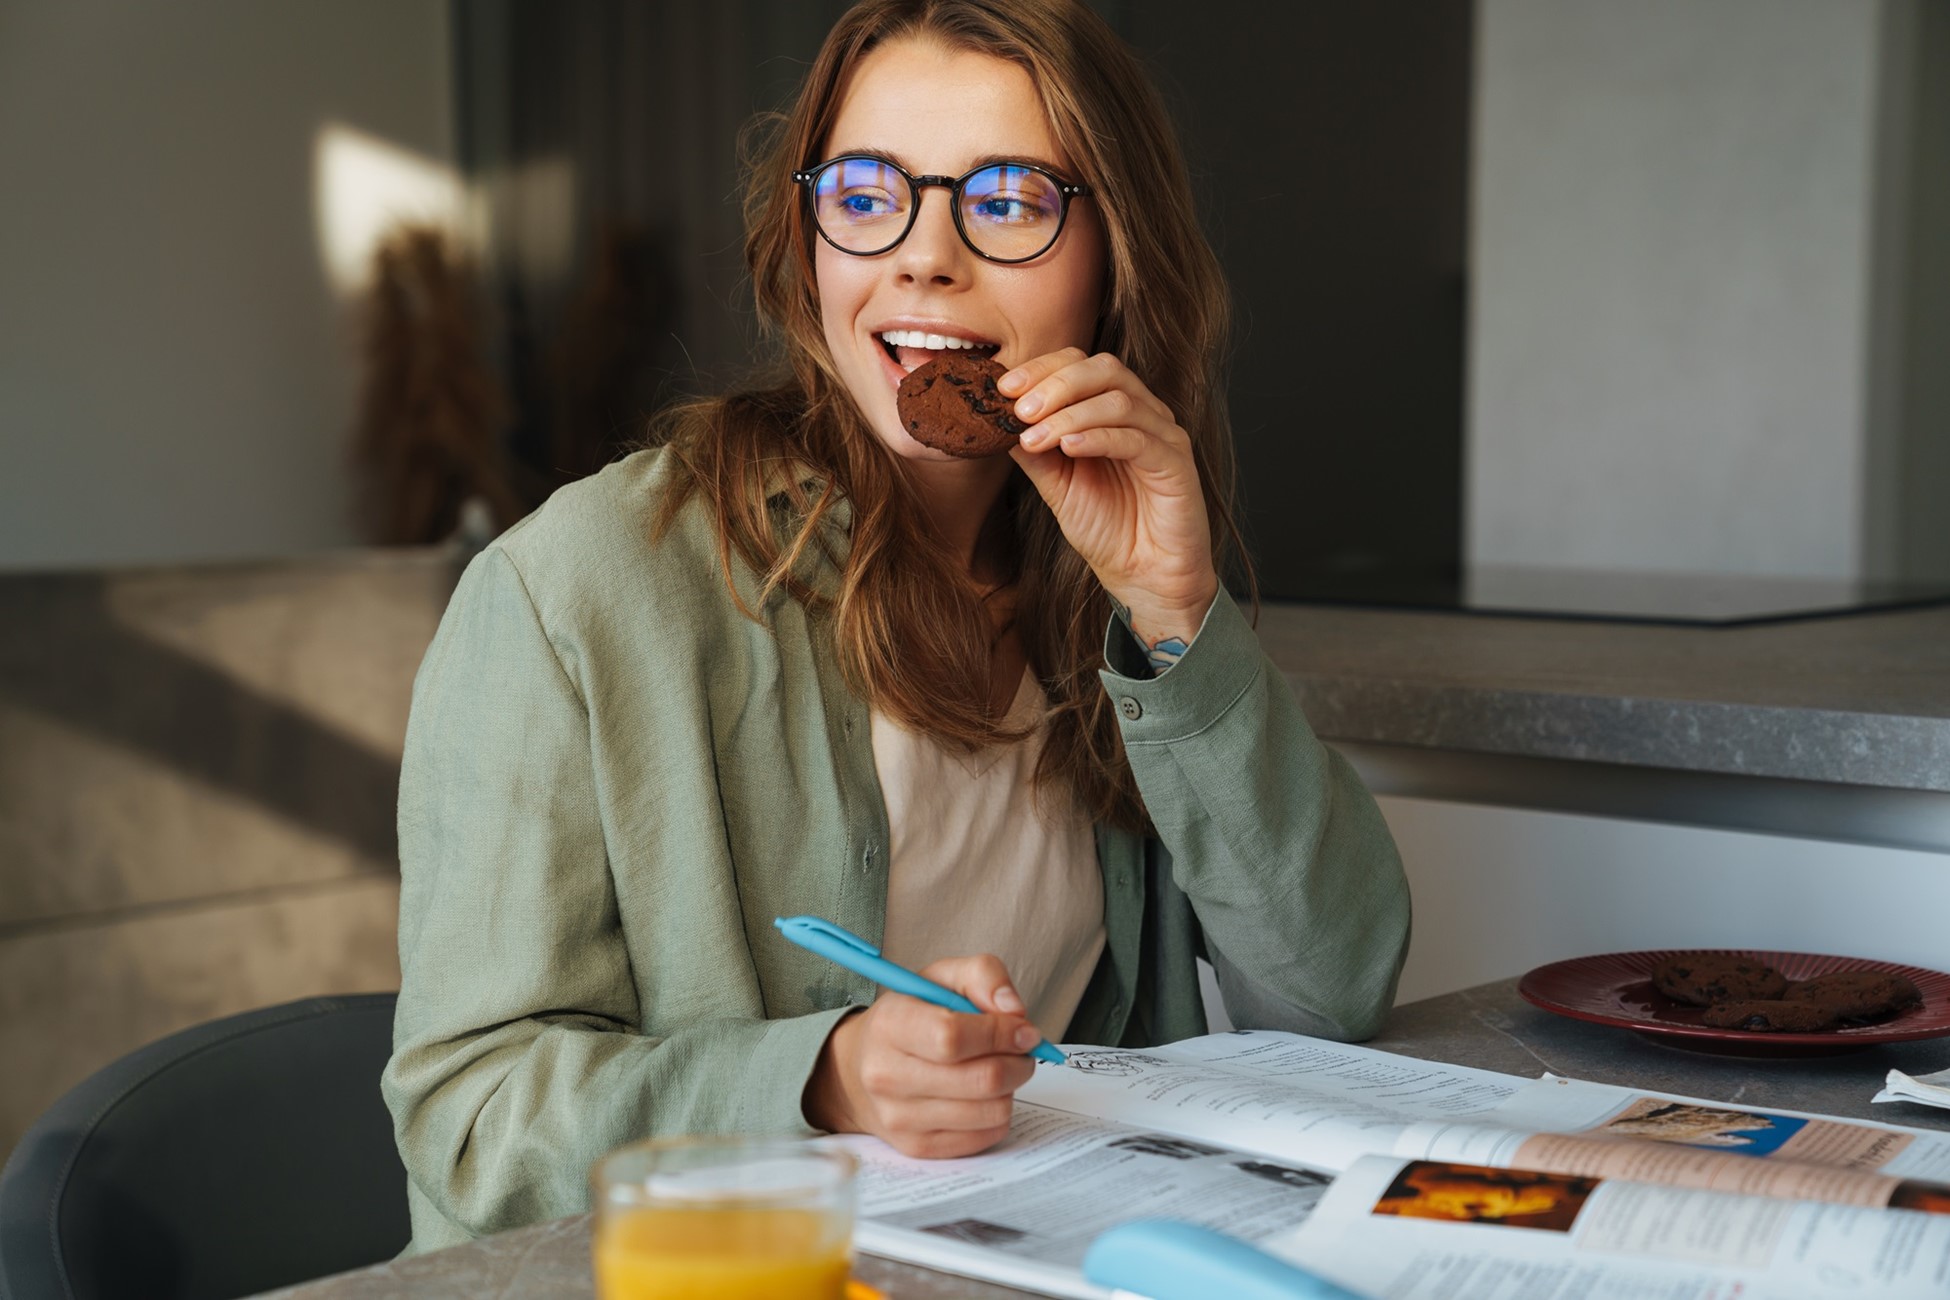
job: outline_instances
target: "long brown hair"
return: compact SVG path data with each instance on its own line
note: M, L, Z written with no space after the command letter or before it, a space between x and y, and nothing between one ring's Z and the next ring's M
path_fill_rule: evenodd
M779 591L832 614L835 644L853 689L900 724L964 752L1014 737L989 705L992 616L917 504L904 467L871 433L838 373L822 332L808 214L789 172L812 162L836 117L848 75L866 53L885 42L917 38L1006 60L1027 70L1075 177L1091 186L1108 245L1108 283L1095 346L1118 356L1167 405L1190 436L1222 575L1240 540L1231 505L1234 466L1220 370L1230 306L1220 266L1199 226L1184 161L1160 98L1134 53L1080 0L863 0L833 27L790 110L761 120L748 138L745 253L762 322L782 343L789 377L776 385L680 406L661 425L661 438L687 471L659 519L666 528L690 495L701 495L713 511L728 584L735 555L761 575L766 598ZM1018 634L1050 704L1038 788L1068 790L1095 821L1143 831L1149 824L1098 672L1110 599L1025 478L1016 472L988 527L1013 566ZM823 550L841 559L837 590L814 589L804 561ZM826 540L841 502L850 512L843 554Z

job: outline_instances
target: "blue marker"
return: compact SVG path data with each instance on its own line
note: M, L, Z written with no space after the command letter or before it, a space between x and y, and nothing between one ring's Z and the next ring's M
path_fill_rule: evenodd
M816 916L777 918L774 925L791 941L887 989L965 1014L982 1014L981 1009L967 998L881 957L878 949L843 928ZM1043 1040L1028 1055L1053 1064L1065 1064L1066 1058L1056 1047Z
M1123 1223L1096 1237L1084 1258L1084 1274L1089 1281L1111 1289L1118 1300L1199 1300L1219 1294L1234 1300L1364 1300L1359 1294L1277 1258L1236 1238L1180 1220L1152 1220Z

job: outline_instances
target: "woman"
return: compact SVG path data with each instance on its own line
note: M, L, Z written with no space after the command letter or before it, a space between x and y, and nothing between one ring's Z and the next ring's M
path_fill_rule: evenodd
M401 790L403 988L385 1092L396 1119L420 1250L582 1208L587 1164L614 1144L660 1133L862 1131L927 1157L968 1154L1000 1141L1037 1037L1138 1045L1204 1031L1194 956L1212 958L1234 1020L1341 1037L1371 1034L1389 1004L1407 939L1407 893L1386 827L1351 769L1319 744L1217 577L1231 459L1215 367L1226 301L1164 114L1131 54L1083 4L1035 0L867 0L837 25L750 180L747 251L762 314L782 333L791 375L774 387L696 404L674 416L664 442L563 491L470 564L417 678ZM957 461L911 440L895 413L898 380L940 350L993 350L1026 431L1006 457ZM960 1016L874 987L776 936L774 916L822 914L972 998L985 1014Z

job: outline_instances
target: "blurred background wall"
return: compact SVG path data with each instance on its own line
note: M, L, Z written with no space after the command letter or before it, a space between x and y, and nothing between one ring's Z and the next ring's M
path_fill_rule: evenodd
M1647 0L1483 0L1479 6L1470 259L1472 281L1466 502L1469 558L1497 563L1846 578L1950 575L1950 529L1941 525L1950 414L1944 382L1950 285L1945 259L1950 6L1913 0L1836 4L1821 0Z
M351 322L321 239L320 148L334 129L376 142L385 157L452 169L454 130L450 13L446 0L349 0L345 3L260 5L234 0L5 0L0 9L0 435L0 568L22 569L286 555L358 543L344 451L359 378Z
M1950 526L1933 500L1949 469L1950 256L1935 235L1950 219L1950 15L1930 0L1438 0L1412 5L1102 0L1099 7L1151 61L1181 122L1207 221L1239 296L1233 386L1247 524L1269 594L1300 596L1328 578L1495 563L1735 574L1950 577ZM392 217L430 218L476 259L488 364L508 399L496 438L523 503L614 455L664 399L733 381L750 368L755 326L743 296L737 205L739 128L787 95L841 1L546 5L524 0L354 0L329 6L14 0L0 7L0 167L18 179L0 213L1 570L293 554L360 542L345 449L361 376L358 310L375 239Z
M1462 560L1466 274L1474 15L1473 0L1427 0L1412 4L1308 3L1261 6L1238 0L1192 6L1173 0L1125 0L1111 15L1156 71L1180 128L1207 229L1225 266L1236 304L1229 395L1239 457L1242 520L1265 593L1285 597L1455 570Z

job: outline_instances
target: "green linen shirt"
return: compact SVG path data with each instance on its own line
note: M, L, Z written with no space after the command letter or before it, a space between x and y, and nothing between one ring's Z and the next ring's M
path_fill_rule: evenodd
M888 822L872 758L868 705L848 689L832 651L830 618L780 594L759 608L755 575L740 565L730 577L762 621L745 617L729 597L707 509L694 499L656 542L649 526L675 463L643 451L561 491L468 564L415 680L399 802L402 985L384 1091L408 1175L415 1252L586 1209L588 1166L610 1147L652 1135L729 1132L810 1134L800 1096L837 1019L876 996L872 984L788 942L771 927L778 915L818 913L877 943L884 927ZM1206 1031L1194 956L1211 958L1234 1023L1351 1039L1372 1035L1389 1006L1409 935L1409 897L1393 843L1372 799L1346 762L1319 742L1235 603L1218 599L1183 660L1156 678L1119 619L1107 630L1104 687L1117 698L1124 743L1158 836L1098 828L1107 944L1066 1040L1144 1046ZM849 515L836 514L832 540L842 549Z

